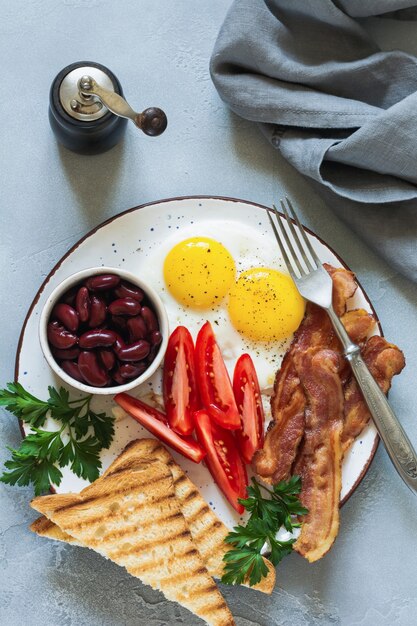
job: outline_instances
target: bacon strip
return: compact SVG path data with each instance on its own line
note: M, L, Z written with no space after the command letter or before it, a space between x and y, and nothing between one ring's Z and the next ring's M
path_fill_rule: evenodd
M288 478L295 455L304 432L305 395L293 363L292 352L287 352L276 378L274 389L274 394L271 400L271 410L275 420L270 423L270 429L265 438L263 448L255 453L252 465L257 474L267 483L272 484Z
M305 430L302 448L296 464L295 473L301 475L302 480L301 503L310 510L303 520L301 532L293 548L311 562L318 560L329 550L337 535L339 527L339 503L341 487L341 466L342 454L341 439L343 428L343 391L339 374L341 362L340 354L332 350L311 348L304 352L297 351L292 358L308 401L305 413Z
M271 399L271 409L273 420L268 429L263 448L255 454L253 462L254 471L266 482L271 484L288 479L304 430L305 395L293 363L293 355L296 350L306 350L313 347L340 350L340 345L326 311L311 303L307 303L305 316L284 359L281 367L276 376L273 395ZM346 270L325 265L333 280L333 304L339 315L343 315L342 320L354 340L364 340L375 323L373 317L363 310L345 313L347 300L353 295L357 287L352 273ZM343 380L349 376L348 364L344 368Z
M329 264L324 263L323 266L332 278L333 284L332 304L336 314L340 317L345 313L346 309L347 300L354 295L357 288L357 286L354 273L343 268L335 268Z
M338 532L341 482L341 463L344 454L369 420L370 415L347 361L343 358L341 346L325 311L308 302L305 316L276 377L271 405L273 419L266 437L263 449L256 453L253 464L255 471L266 483L276 483L294 474L302 475L301 502L310 510L303 521L301 533L293 548L311 562L318 560L330 549ZM346 311L347 300L352 296L356 288L353 274L344 270L325 266L333 281L333 305L352 340L361 347L365 361L384 392L388 391L393 376L401 371L405 363L403 354L397 347L378 336L366 340L375 324L374 317L362 309Z
M374 328L376 323L374 317L363 309L356 309L348 311L344 314L340 318L346 330L352 341L362 347L370 332Z
M393 344L387 342L385 338L373 335L368 341L362 353L365 362L384 393L388 393L393 376L399 374L405 366L405 359L401 350ZM355 439L362 431L368 422L371 416L355 378L351 375L344 388L344 427L342 437L342 450L345 455Z

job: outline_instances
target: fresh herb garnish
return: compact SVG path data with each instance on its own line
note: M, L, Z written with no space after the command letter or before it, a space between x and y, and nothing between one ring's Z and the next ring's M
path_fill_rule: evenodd
M281 481L270 489L259 483L256 479L252 478L253 485L247 488L248 498L238 500L251 514L245 526L239 524L226 536L225 542L234 546L222 557L225 562L224 571L221 581L226 584L234 585L248 582L250 586L256 585L260 580L268 574L268 569L261 555L261 551L266 542L270 550L269 560L276 566L293 548L294 538L284 541L276 539L276 535L280 528L284 527L289 533L301 526L293 517L307 514L308 510L302 506L298 498L301 488L301 480L299 476L293 476L287 481ZM264 497L261 490L267 492L268 498Z
M75 474L91 482L98 478L101 465L99 454L102 449L109 447L114 435L114 418L102 413L95 413L90 407L91 395L70 401L68 391L61 387L59 390L48 386L49 396L46 402L30 394L20 383L8 383L6 389L0 390L0 404L31 427L31 433L26 436L17 450L9 448L12 458L4 463L7 470L0 477L0 481L13 485L23 486L33 482L36 496L49 489L50 483L61 484L62 472L58 469L68 465ZM61 426L57 430L51 431L41 429L49 415Z

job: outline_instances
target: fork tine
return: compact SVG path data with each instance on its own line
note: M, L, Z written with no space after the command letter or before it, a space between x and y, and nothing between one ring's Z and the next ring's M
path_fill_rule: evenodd
M300 262L298 257L289 238L286 230L281 220L281 216L274 205L274 211L277 218L277 223L283 237L286 243L294 262L297 266L300 276L306 275L306 273ZM287 220L287 222L290 221L288 215L284 206L281 199L281 205L284 210Z
M316 264L318 269L322 264L312 246L305 232L304 228L300 222L296 214L290 199L286 196L286 200L291 212L292 216L296 223L300 231L306 245L310 253L312 258Z
M281 238L278 232L274 222L268 210L268 217L275 235L278 244L285 263L289 272L293 279L295 279L295 273L284 246L281 240ZM275 207L272 208L276 211Z
M310 260L306 253L305 247L300 239L299 235L295 229L294 224L289 215L287 209L282 199L280 203L283 210L292 235L299 252L303 259L308 271L313 271L317 268L311 264ZM299 230L300 230L304 233L303 227L299 226ZM289 200L286 196L286 200L289 207ZM293 215L294 213L293 209L292 211Z

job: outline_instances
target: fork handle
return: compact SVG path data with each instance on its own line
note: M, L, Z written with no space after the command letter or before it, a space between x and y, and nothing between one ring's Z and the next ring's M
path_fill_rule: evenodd
M417 455L409 439L379 386L369 370L361 355L360 348L351 341L344 327L332 308L328 312L337 334L342 343L345 356L350 363L353 372L367 404L378 432L397 471L408 487L417 495Z

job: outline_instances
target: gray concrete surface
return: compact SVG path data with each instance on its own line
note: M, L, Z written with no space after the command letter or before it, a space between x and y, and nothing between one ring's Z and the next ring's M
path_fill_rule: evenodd
M89 229L111 216L140 203L166 197L194 194L228 195L269 204L287 192L301 208L304 222L319 234L356 270L380 317L387 337L404 348L409 365L395 384L390 399L413 440L417 445L416 386L417 342L416 289L373 254L342 224L312 191L308 183L281 160L253 126L229 113L217 96L208 73L208 58L229 3L219 0L140 0L0 0L1 97L0 101L1 277L0 333L1 341L1 386L13 379L15 350L25 314L41 282L61 255ZM417 622L417 500L400 481L381 446L363 483L342 510L340 535L332 551L323 560L312 566L296 555L287 558L277 572L277 585L270 598L245 589L222 588L239 626L312 626L317 624L359 626L411 626ZM35 516L28 503L33 490L0 486L0 624L7 626L158 626L202 623L187 612L126 574L124 570L87 550L61 545L31 535L27 526ZM129 127L125 141L104 156L79 157L56 145L47 121L48 89L56 73L67 64L82 59L96 60L110 67L121 80L127 97L139 107L157 104L169 113L169 129L159 140L148 139ZM417 23L372 19L364 22L385 48L398 47L417 53ZM0 425L0 462L7 457L6 445L18 445L20 435L15 418L2 411Z

